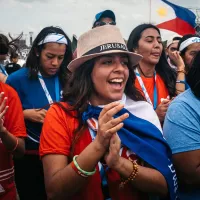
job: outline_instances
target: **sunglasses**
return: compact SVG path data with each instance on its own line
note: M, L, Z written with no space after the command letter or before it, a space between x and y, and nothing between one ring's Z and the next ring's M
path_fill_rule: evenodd
M95 22L97 23L93 26L95 27L107 25L116 25L116 22L112 21L113 22Z

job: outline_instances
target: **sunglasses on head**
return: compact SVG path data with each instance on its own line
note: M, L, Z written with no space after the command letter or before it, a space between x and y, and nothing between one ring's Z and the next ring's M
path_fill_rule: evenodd
M96 22L95 27L99 26L110 25L116 25L116 22L112 21L113 22L103 22L99 21L101 22Z

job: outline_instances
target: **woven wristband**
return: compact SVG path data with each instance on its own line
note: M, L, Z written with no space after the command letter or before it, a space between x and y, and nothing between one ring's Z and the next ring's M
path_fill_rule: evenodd
M91 176L95 174L96 173L96 169L95 167L94 171L90 172L85 171L82 169L81 169L76 160L76 158L79 156L77 155L73 157L73 160L74 164L79 171L86 176Z

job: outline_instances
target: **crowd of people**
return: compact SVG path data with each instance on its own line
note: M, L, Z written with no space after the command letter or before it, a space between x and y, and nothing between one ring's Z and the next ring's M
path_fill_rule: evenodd
M4 35L0 34L0 61L5 60L6 56L10 55L11 64L4 66L0 63L0 160L0 200L60 200L64 199L81 200L200 200L200 169L200 64L200 36L191 34L182 36L177 34L168 39L166 46L163 45L160 30L153 24L141 24L133 29L127 41L123 37L117 25L115 13L108 9L97 14L90 30L84 33L79 37L77 47L73 52L70 39L61 28L52 26L43 28L35 39L24 66L20 67L17 63L18 58L16 40L11 41Z

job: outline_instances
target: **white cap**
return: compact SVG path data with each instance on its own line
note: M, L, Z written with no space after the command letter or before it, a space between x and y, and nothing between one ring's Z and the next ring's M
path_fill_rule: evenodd
M170 40L167 40L167 44L166 48L167 48L172 44L178 42L178 40L172 40L176 37L181 37L182 39L182 36L177 34L172 36L168 39Z

